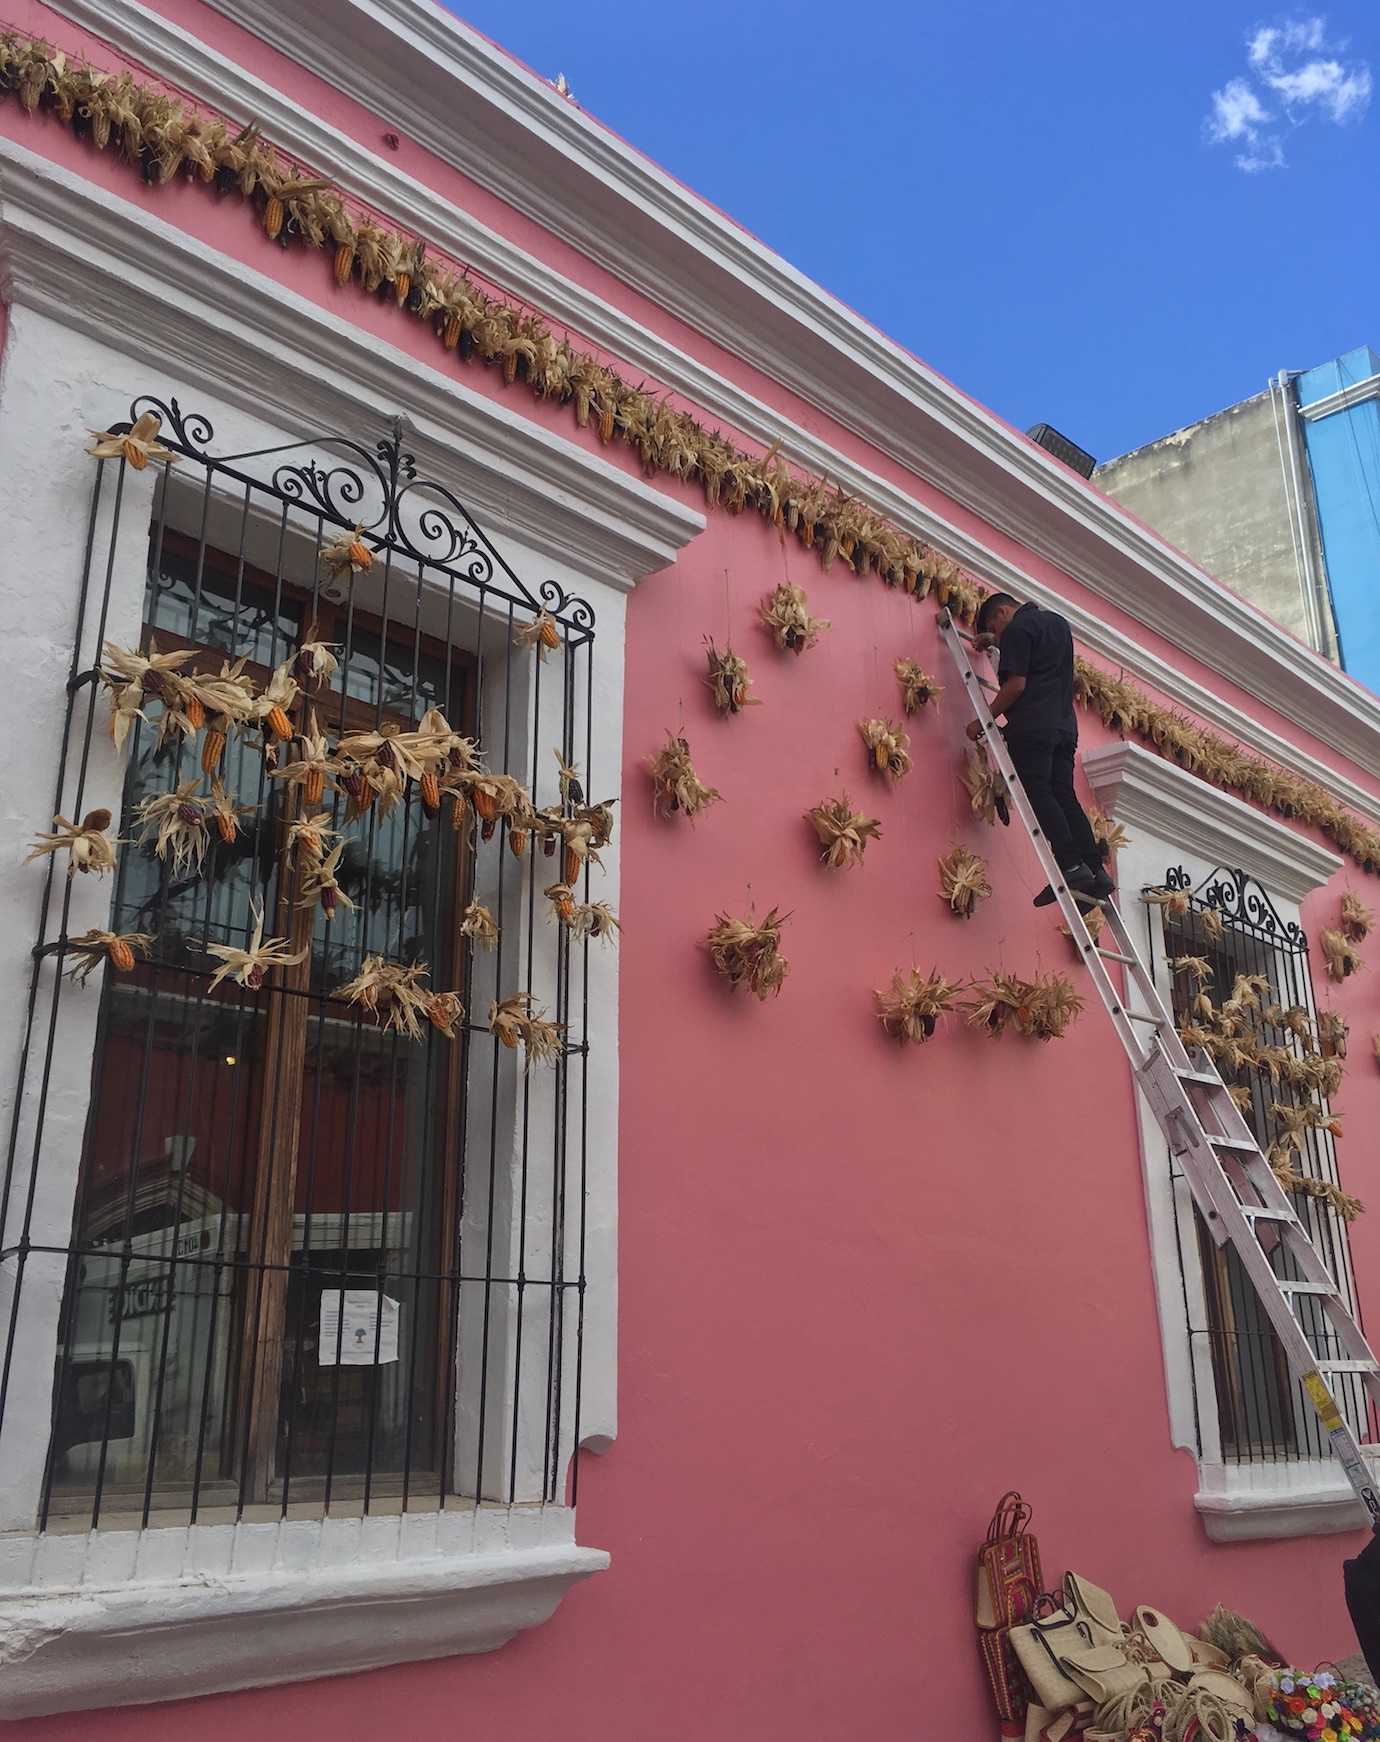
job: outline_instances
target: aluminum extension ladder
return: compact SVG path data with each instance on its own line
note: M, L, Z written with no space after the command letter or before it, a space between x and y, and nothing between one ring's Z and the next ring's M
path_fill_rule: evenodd
M1380 1494L1365 1452L1380 1452L1380 1443L1361 1443L1343 1416L1328 1382L1332 1375L1360 1375L1367 1400L1380 1407L1380 1365L1209 1055L1187 1051L1115 904L1103 902L1105 947L1090 935L1079 901L1066 884L1015 772L982 690L995 687L978 676L963 645L969 640L946 610L939 617L941 633L980 725L986 753L1008 789L1010 803L1029 836L1064 919L1131 1064L1135 1078L1190 1187L1195 1202L1216 1244L1233 1246L1286 1355L1290 1367L1317 1412L1332 1449L1373 1523L1380 1523ZM1277 1277L1267 1252L1280 1248L1294 1261L1300 1281ZM1132 1010L1111 978L1108 963L1120 965L1141 1007ZM1346 1358L1322 1358L1309 1339L1331 1332ZM1300 1301L1318 1303L1306 1316ZM1142 1043L1136 1025L1145 1027L1149 1039Z

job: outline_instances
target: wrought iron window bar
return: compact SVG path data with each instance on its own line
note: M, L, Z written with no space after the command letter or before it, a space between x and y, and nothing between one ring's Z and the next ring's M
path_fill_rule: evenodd
M108 967L95 1029L86 1135L67 1241L35 1223L49 1112L87 1070L66 1056L73 1003L97 995L66 980L74 884L47 860L0 1204L0 1300L8 1309L0 1377L0 1441L32 1431L9 1407L16 1371L34 1357L23 1337L26 1274L47 1257L63 1267L49 1440L35 1519L41 1529L72 1513L96 1528L111 1508L149 1524L170 1504L191 1524L231 1489L235 1517L262 1506L416 1504L559 1502L576 1500L586 1297L591 1028L589 940L538 928L536 841L524 860L505 851L506 824L486 847L472 821L452 865L423 888L421 845L430 823L409 787L399 805L398 948L408 947L406 914L445 946L467 1014L455 1040L378 1038L336 1003L312 952L300 986L272 974L260 991L221 1002L239 1056L255 1032L262 1039L258 1115L248 1088L231 1091L220 1175L190 1183L184 1158L162 1230L135 1230L152 1090L168 1080L179 1120L198 1112L200 1027L184 1021L189 1057L159 1043L156 1007L172 982L203 1013L218 862L189 884L194 924L177 939L181 959L162 959L163 923L148 969L130 1140L115 1181L118 1240L86 1238L118 993ZM445 694L463 669L468 719L490 769L552 789L551 750L591 774L595 612L551 579L532 590L505 561L449 485L419 477L399 419L374 445L328 431L283 444L219 455L208 417L144 395L117 432L151 409L176 460L154 486L145 611L156 623L165 549L180 517L193 542L192 641L205 605L208 653L251 651L267 634L270 664L284 657L283 610L297 600L299 632L329 604L321 551L335 533L357 529L373 555L366 632L358 582L343 601L339 705L344 721L356 645L377 636L376 724L390 699L416 718L424 637L439 643ZM99 651L111 632L122 517L130 512L128 462L95 465L53 812L81 816L98 781ZM547 994L564 1036L553 1067L519 1073L474 1006L485 990ZM327 1210L320 1148L326 1020L354 1039L354 1068L336 1181L344 1202ZM374 1296L377 1310L355 1456L342 1455L343 1338L350 1290ZM250 855L248 880L268 915L286 911L297 884L278 844L285 808L260 757L255 806L271 851ZM315 1384L317 1455L293 1468L294 1440L307 1439L309 1293L334 1283L339 1331L330 1385ZM389 1134L372 1205L350 1203L364 1175L359 1059L371 1048L388 1056L387 1099L371 1109ZM365 882L353 927L356 958L389 944L387 898L374 899L376 813L369 813ZM481 964L455 931L459 904L482 883L501 920L493 956ZM555 622L560 643L553 670L514 646L514 630L543 613ZM89 1359L77 1328L89 1286L107 1298L108 1335ZM313 1264L312 1217L341 1220L346 1240L336 1265ZM133 1374L131 1325L137 1312L160 1323L144 1374ZM353 1261L350 1218L383 1224L373 1263ZM217 1233L191 1227L181 1251L184 1208L220 1196ZM150 911L162 922L185 895L158 864ZM413 1163L409 1189L395 1138L400 1070ZM396 1361L383 1360L387 1290L399 1294ZM405 1190L414 1192L406 1227L430 1228L428 1252L401 1247ZM153 760L167 791L183 776L184 745ZM259 578L272 592L271 610L253 602L251 550L270 553ZM116 874L114 930L136 848L124 845ZM388 657L410 682L405 699L384 693ZM152 733L137 721L126 756L136 770ZM164 1470L175 1425L184 1444L175 1477ZM64 1483L63 1470L80 1447L86 1473ZM231 893L231 933L249 931ZM177 1315L193 1302L190 1349ZM301 1247L292 1246L294 1213L306 1216ZM148 1450L127 1456L137 1422ZM272 1040L299 1035L271 1059ZM311 1025L322 1057L308 1062Z

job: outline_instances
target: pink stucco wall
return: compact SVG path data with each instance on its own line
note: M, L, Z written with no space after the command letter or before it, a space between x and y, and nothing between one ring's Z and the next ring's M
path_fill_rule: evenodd
M1339 1566L1348 1538L1222 1548L1207 1543L1192 1507L1195 1470L1169 1446L1133 1106L1122 1055L1100 1015L1049 1047L990 1042L954 1027L921 1052L899 1051L879 1033L871 993L897 966L935 966L957 977L1066 966L1069 946L1028 904L1039 878L1015 834L989 833L970 820L955 776L962 710L953 702L915 722L916 769L905 783L883 788L865 769L854 723L865 714L896 711L893 662L903 652L940 672L932 611L842 570L826 573L754 519L717 516L673 571L644 583L630 600L623 817L620 1440L583 1465L580 1539L612 1550L614 1568L571 1595L549 1625L496 1654L194 1704L60 1718L15 1727L43 1742L561 1735L571 1742L903 1738L986 1734L987 1718L969 1623L971 1555L994 1498L1018 1484L1034 1503L1049 1572L1072 1565L1112 1588L1194 1622L1214 1602L1240 1606L1307 1660L1349 1650ZM336 289L321 259L266 242L234 202L221 205L193 186L151 191L44 120L0 106L0 128L173 220L440 369L452 368L423 328L378 302ZM414 173L917 494L972 518L404 142ZM713 976L699 941L718 910L782 905L792 972L778 1002L736 1001ZM703 773L727 799L695 828L652 818L641 761L683 718ZM884 822L861 870L832 876L819 868L801 812L843 788ZM798 660L777 655L755 622L755 604L780 578L807 587L815 611L833 620L819 648ZM936 900L934 858L960 838L989 856L998 896L967 926ZM1343 1102L1345 1183L1366 1196L1371 1165L1363 1134L1380 1126L1380 1076L1354 1056ZM748 656L763 706L722 722L712 714L702 680L704 634ZM380 120L257 47L253 62L342 126L376 144ZM229 51L248 53L247 39L191 0L163 0L163 9ZM1378 1021L1364 976L1334 1000L1352 1017L1359 1055ZM81 34L30 2L12 8L19 25L79 45ZM511 389L511 404L569 437L569 414ZM1180 656L1180 665L1262 720L1270 710ZM1359 1274L1380 1263L1380 1233L1363 1219L1354 1238ZM1340 882L1305 910L1315 931L1334 911ZM466 383L499 394L495 376L471 368ZM1151 632L1123 623L1144 645L1171 653Z

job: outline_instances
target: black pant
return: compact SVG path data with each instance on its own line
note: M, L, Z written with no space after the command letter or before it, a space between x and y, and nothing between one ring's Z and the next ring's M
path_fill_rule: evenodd
M1007 747L1014 767L1059 866L1066 871L1083 861L1094 869L1101 863L1101 850L1074 788L1074 762L1077 737L1068 733L1012 734L1007 737Z

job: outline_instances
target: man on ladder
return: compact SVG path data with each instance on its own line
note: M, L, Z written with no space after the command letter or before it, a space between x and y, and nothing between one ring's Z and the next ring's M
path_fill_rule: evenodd
M1030 603L1020 604L1009 594L997 592L984 599L977 620L977 647L999 649L998 689L988 702L992 715L1006 718L1004 734L1011 761L1069 888L1080 896L1102 901L1114 894L1114 884L1105 867L1103 854L1074 789L1074 760L1079 735L1074 707L1074 649L1070 626L1061 616ZM1041 908L1056 900L1053 888L1047 884L1033 900ZM976 718L967 727L968 738L977 743L983 727Z

